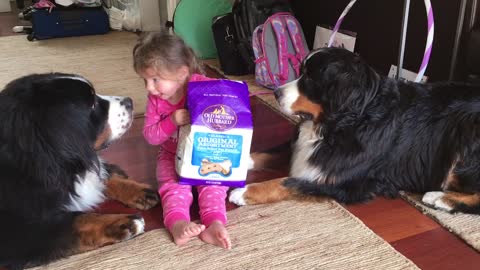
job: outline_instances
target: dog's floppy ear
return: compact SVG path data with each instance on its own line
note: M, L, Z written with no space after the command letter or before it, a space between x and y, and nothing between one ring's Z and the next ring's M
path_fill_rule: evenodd
M0 122L2 123L0 126L0 140L2 143L2 153L6 153L11 152L6 149L12 149L23 152L29 152L34 142L33 130L31 127L31 113L24 109L20 103L16 98L0 93Z
M95 101L95 92L91 83L82 77L76 75L59 73L47 73L45 74L34 74L19 78L7 84L2 92L8 96L13 97L33 110L38 109L42 111L46 109L50 109L57 105L61 107L72 103L83 104L91 108Z
M55 179L53 176L58 174L60 165L52 160L51 152L45 148L46 144L40 133L39 128L32 120L32 112L27 109L21 101L14 97L0 93L0 128L0 165L4 171L2 172L7 178L11 170L23 172L25 177L29 179L39 178L40 179L45 179L47 183L49 179ZM26 179L14 179L17 181L23 181Z
M362 115L366 107L377 94L379 77L374 70L365 63L359 56L344 49L332 48L327 48L319 51L314 55L305 63L304 68L303 88L308 89L312 89L319 92L315 94L311 91L306 91L306 95L311 99L323 105L325 113L330 113L347 112Z
M66 74L56 73L46 80L39 80L34 87L38 90L33 93L36 97L32 98L39 104L49 105L50 104L58 104L72 102L81 102L88 105L93 105L95 98L95 93L91 84L86 80L81 77Z
M0 94L0 142L0 160L16 160L9 166L25 173L29 172L33 174L26 176L32 179L40 179L47 184L67 176L61 175L66 167L85 168L89 166L95 154L93 148L89 147L89 113L92 93L85 82L79 81L68 84L72 79L49 80L48 75L32 75L10 82ZM65 102L80 102L73 106L67 105L61 105ZM51 86L60 86L52 90ZM76 86L84 87L78 90Z

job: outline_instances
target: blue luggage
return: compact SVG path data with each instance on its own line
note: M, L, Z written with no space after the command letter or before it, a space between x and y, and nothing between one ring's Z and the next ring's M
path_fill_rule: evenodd
M31 14L32 32L26 37L29 41L63 37L103 34L109 32L109 19L107 14L101 5L100 7L82 7L60 8L54 8L50 11L48 9L34 9Z

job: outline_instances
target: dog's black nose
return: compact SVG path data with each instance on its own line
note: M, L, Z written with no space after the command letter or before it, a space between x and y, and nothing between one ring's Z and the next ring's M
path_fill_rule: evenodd
M279 99L282 95L282 89L281 87L276 89L275 89L273 93L274 93L276 99Z
M119 103L124 106L126 106L124 107L128 110L133 110L133 102L131 98L127 97L126 97Z

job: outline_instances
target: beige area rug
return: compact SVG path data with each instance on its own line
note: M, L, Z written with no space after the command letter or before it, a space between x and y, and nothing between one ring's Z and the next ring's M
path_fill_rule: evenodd
M423 204L421 200L423 195L419 194L413 194L402 192L401 195L404 199L428 216L432 218L448 230L462 239L476 250L480 251L480 216L476 215L459 213L451 213L431 208Z
M338 204L333 201L321 203L305 203L289 201L270 205L246 206L228 212L229 223L228 227L234 247L228 251L202 242L195 238L183 247L176 247L171 241L167 232L161 229L151 231L132 240L68 258L37 269L78 269L87 270L110 269L309 269L418 269L415 265L369 229L359 220Z
M136 34L123 31L113 31L105 35L97 35L77 37L62 38L29 42L25 36L9 36L0 38L0 90L13 79L32 73L60 72L80 74L92 82L96 88L98 93L104 95L115 95L132 97L134 101L134 106L136 114L145 112L146 96L143 82L132 69L132 50L137 38Z

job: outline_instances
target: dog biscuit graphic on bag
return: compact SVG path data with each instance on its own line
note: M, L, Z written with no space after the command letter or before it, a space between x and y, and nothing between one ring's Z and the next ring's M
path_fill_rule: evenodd
M203 159L201 162L201 166L199 171L200 175L206 175L214 172L217 173L221 174L225 176L229 175L231 171L232 163L230 160L223 160L225 161L215 163L210 161L209 159Z

